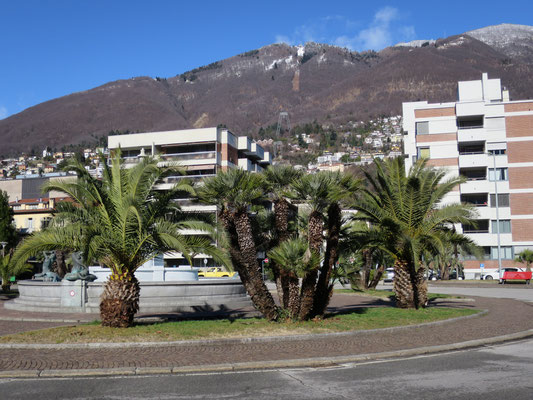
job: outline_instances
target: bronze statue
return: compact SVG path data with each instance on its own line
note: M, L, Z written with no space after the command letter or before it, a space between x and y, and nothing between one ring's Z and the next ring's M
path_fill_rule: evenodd
M94 275L89 273L88 267L83 263L82 256L82 251L73 252L71 257L73 265L71 272L66 274L64 278L69 281L73 281L82 280L86 281L91 282L98 278Z
M43 281L47 281L58 282L62 279L54 272L50 270L56 258L55 251L43 251L44 257L42 268L42 273L36 274L33 277L33 279L42 279Z

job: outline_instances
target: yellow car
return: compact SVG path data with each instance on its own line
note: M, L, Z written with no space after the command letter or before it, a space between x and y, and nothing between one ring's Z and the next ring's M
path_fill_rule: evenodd
M226 271L219 267L211 267L204 271L202 271L202 270L198 272L198 276L201 277L207 277L211 278L216 277L234 277L236 273L237 272L230 272Z

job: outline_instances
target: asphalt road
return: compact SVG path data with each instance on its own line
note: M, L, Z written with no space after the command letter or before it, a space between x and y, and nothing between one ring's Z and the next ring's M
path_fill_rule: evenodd
M508 287L497 285L493 288L468 287L467 285L460 287L432 286L429 284L429 291L433 293L451 294L458 295L465 295L498 298L505 298L531 302L533 302L533 289L529 286L523 285L525 288Z
M393 400L438 399L529 400L533 398L533 339L500 346L431 356L381 362L376 362L321 369L277 370L246 372L135 377L39 379L0 380L0 399L153 399L374 399Z

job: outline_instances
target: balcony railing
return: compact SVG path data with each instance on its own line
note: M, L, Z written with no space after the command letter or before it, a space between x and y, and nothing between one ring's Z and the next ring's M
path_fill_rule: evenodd
M166 161L179 161L198 160L202 160L211 159L215 160L217 152L215 151L208 151L204 152L199 152L183 153L161 154L160 155L161 158Z
M193 179L193 180L216 176L214 175L216 174L201 174L197 175L186 175L170 176L163 179L164 183L175 183L181 181L179 180L188 179Z
M467 234L484 233L489 233L489 230L487 229L466 229L468 230L463 230L463 233Z
M475 125L473 126L458 126L458 129L460 130L477 129L481 129L485 127L482 125Z
M470 177L466 176L467 181L479 181L488 179L485 177L487 176L481 177Z

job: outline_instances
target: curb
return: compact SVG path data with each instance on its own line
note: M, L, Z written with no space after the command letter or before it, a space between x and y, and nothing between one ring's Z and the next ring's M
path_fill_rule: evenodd
M485 309L475 314L419 324L398 326L386 328L341 332L276 336L252 337L224 339L192 340L188 340L164 342L138 342L110 343L87 343L65 344L28 344L6 343L0 343L0 349L74 349L100 348L98 349L113 348L163 347L192 346L202 346L212 344L220 344L224 345L254 343L263 343L276 342L281 340L286 341L311 340L316 338L339 337L348 337L371 333L387 332L391 332L427 326L436 326L452 322L481 317L487 314L488 310Z
M192 366L170 367L135 367L100 369L41 370L5 371L0 371L0 378L53 378L76 377L113 376L137 376L179 374L209 373L291 368L329 367L352 363L356 363L442 353L459 350L463 350L525 339L533 336L533 329L521 332L490 338L480 339L446 345L432 346L395 351L347 356L265 361L219 364Z

